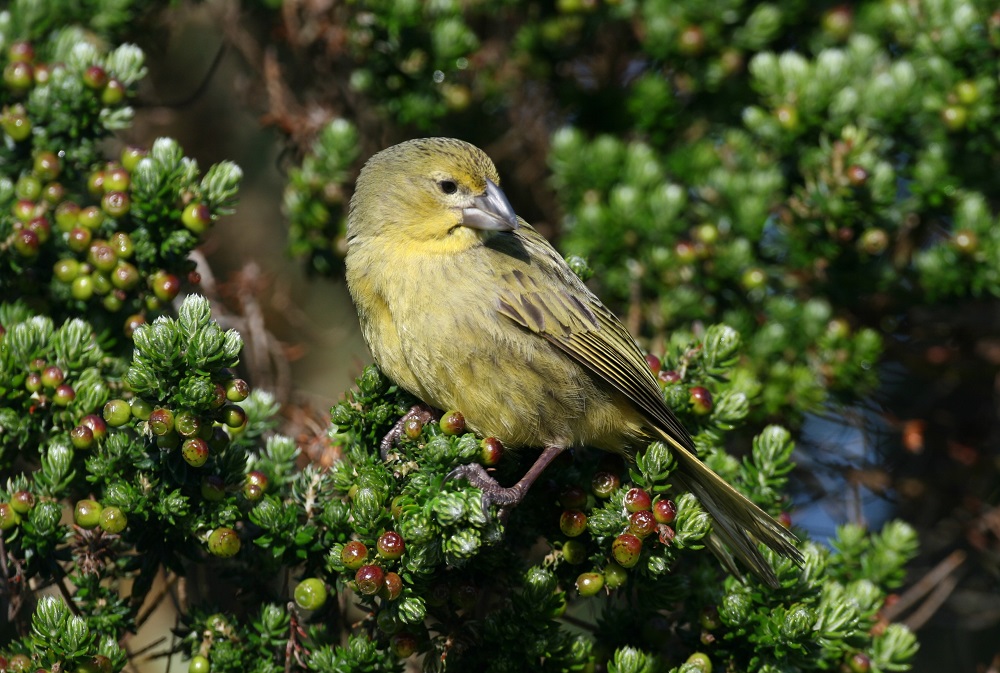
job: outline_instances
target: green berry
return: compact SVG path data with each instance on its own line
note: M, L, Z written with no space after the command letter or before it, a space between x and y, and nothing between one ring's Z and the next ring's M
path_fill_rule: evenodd
M130 198L124 191L109 191L102 196L101 203L102 209L109 215L117 218L126 215L130 209Z
M587 572L579 575L576 581L576 587L578 592L581 597L590 597L595 595L600 592L604 585L604 577L601 573L593 572Z
M38 206L33 200L23 199L18 199L11 205L11 212L15 219L22 223L26 223L38 215Z
M238 378L233 378L226 382L224 388L226 400L236 403L246 400L250 392L250 388L248 384L245 380Z
M33 372L28 374L25 380L25 389L31 393L35 393L41 390L42 384L41 375L36 372Z
M210 673L210 662L205 656L197 655L190 660L187 673Z
M0 119L0 126L11 139L16 142L21 142L27 139L31 135L32 127L31 121L21 106L15 106L15 108L6 112Z
M567 563L578 565L584 562L587 558L586 546L580 541L575 539L571 539L563 543L562 550L563 556Z
M638 563L642 549L642 541L632 533L623 533L616 538L612 545L612 555L616 562L624 568L630 568L634 566Z
M257 500L265 493L269 485L269 478L261 470L253 470L246 474L244 489L244 495L250 500Z
M627 582L628 576L627 570L617 563L612 561L606 565L603 573L605 586L609 589L616 589L621 587Z
M101 226L105 220L105 215L102 209L96 206L89 206L80 210L77 217L78 225L92 232Z
M379 556L389 560L395 560L400 558L404 552L405 546L404 540L400 534L394 531L387 531L380 536L377 541L377 551Z
M964 80L955 85L955 94L961 104L967 106L973 105L979 100L980 96L979 88L976 82L971 80Z
M208 443L204 440L197 437L185 439L182 445L181 453L184 460L193 467L203 467L208 460L210 453Z
M694 666L704 673L712 673L712 664L710 659L707 654L700 652L695 652L688 657L686 663Z
M442 432L447 435L458 435L465 432L466 426L464 416L461 412L454 410L450 410L443 415L439 423Z
M100 90L104 88L108 81L108 74L104 69L96 65L92 65L86 69L82 77L84 85L93 90Z
M859 246L861 250L870 255L880 255L889 247L889 238L887 233L881 228L874 227L865 230L859 240Z
M174 430L174 415L169 409L163 408L157 408L151 412L148 423L150 428L155 435L162 436L166 435Z
M390 639L390 648L392 652L397 658L404 659L410 657L418 651L419 644L416 637L412 633L404 632L394 634Z
M414 418L408 418L404 424L403 432L406 437L411 440L416 440L420 438L423 428L423 423L420 419Z
M98 502L90 499L84 499L78 501L75 506L74 513L74 523L81 528L88 529L93 529L99 525L102 508Z
M118 506L110 506L103 509L100 515L99 525L105 532L113 534L119 534L127 527L128 521L126 516Z
M35 57L35 51L31 42L20 40L12 43L8 48L7 56L9 61L14 62L25 62L29 63L34 61Z
M175 429L182 437L193 437L199 434L203 425L201 420L198 415L189 410L182 410L175 413L174 424Z
M341 553L341 561L345 567L351 570L357 570L363 566L368 554L368 550L364 543L357 541L348 541L343 547Z
M296 604L303 609L308 610L319 610L326 602L328 593L325 583L321 580L317 578L308 578L298 583L295 588L293 594Z
M377 593L381 590L384 583L384 572L379 566L373 565L363 565L356 572L355 579L359 592L365 595L373 595Z
M171 301L179 294L181 286L179 278L175 275L162 270L155 273L151 279L153 292L156 298L163 302L167 302Z
M70 430L70 438L74 448L81 450L86 450L92 448L94 441L94 436L91 429L83 425L79 425Z
M67 240L67 246L73 251L78 253L88 249L91 242L92 234L88 229L80 227L74 227L69 233Z
M241 546L241 542L238 534L233 529L226 527L221 527L212 531L208 539L208 546L209 552L218 557L226 558L234 556L239 552Z
M126 93L125 87L123 83L115 78L110 78L101 93L101 101L104 106L115 106L119 104L124 100Z
M60 231L66 232L70 232L77 226L79 213L81 209L79 205L72 201L63 201L56 206L55 215L56 224Z
M50 182L58 177L61 171L61 163L59 158L54 152L48 151L41 151L35 155L33 163L33 174L40 180L44 182Z
M822 18L822 26L825 33L831 38L839 42L843 42L849 37L853 27L853 9L844 3L843 5L838 5L825 12Z
M192 202L187 205L183 211L181 217L182 224L189 230L194 233L199 235L204 233L209 227L212 222L211 213L208 207L202 203L196 202Z
M120 259L126 259L131 258L134 252L134 245L130 236L124 232L116 232L109 238L108 243L116 253Z
M51 389L53 389L62 384L65 378L64 372L57 366L48 366L41 372L41 380L44 387Z
M941 118L946 128L950 131L955 132L963 130L966 126L968 119L968 111L966 107L958 105L950 105L941 110Z
M6 85L16 93L24 92L34 84L34 69L30 63L15 61L7 64L3 71L3 80Z
M206 475L201 482L201 494L204 499L213 502L220 502L225 496L226 491L224 480L217 475Z
M760 289L766 286L767 276L763 269L752 267L745 270L741 276L740 283L745 290L750 291Z
M57 280L67 284L71 283L79 274L80 264L76 259L70 258L64 258L57 261L53 268L53 273Z
M396 572L389 572L385 574L383 587L379 595L386 600L393 601L399 597L402 591L402 578Z
M25 201L35 202L40 199L42 192L42 183L38 178L32 175L22 175L15 184L14 194L17 199Z
M132 338L133 334L137 328L145 324L146 324L145 318L140 314L134 314L126 318L123 327L123 332L128 338Z
M136 267L129 262L119 261L115 268L112 270L110 278L112 284L115 288L127 291L136 286L140 279L140 275Z
M111 399L105 405L103 411L103 416L108 425L115 427L120 427L124 425L132 418L131 409L129 405L125 400L119 399Z
M868 673L871 669L871 659L864 652L854 652L847 657L846 662L846 668L851 673Z
M146 151L141 148L133 146L127 146L122 151L120 158L122 166L128 171L134 171L140 160L146 156Z
M55 182L50 182L43 187L41 196L43 201L52 206L56 206L64 201L67 193L66 189L61 183Z
M238 406L233 404L226 404L221 410L221 418L223 423L227 426L234 429L241 428L247 423L247 416L245 410Z
M105 272L109 272L113 270L118 262L117 255L109 244L105 241L101 240L97 240L92 243L88 250L88 261L97 270Z
M0 502L0 531L7 531L13 528L19 524L21 520L20 516L9 503L4 502Z
M560 515L559 526L562 533L568 537L577 537L586 531L587 527L587 518L586 514L579 510L566 510Z

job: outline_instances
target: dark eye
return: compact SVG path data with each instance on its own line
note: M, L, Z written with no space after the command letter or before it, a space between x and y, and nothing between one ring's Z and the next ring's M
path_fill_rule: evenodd
M440 188L443 193L450 195L455 193L459 189L455 181L449 180L443 180L438 183Z

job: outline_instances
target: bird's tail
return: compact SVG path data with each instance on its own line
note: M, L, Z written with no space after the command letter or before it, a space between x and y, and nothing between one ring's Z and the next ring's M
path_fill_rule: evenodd
M802 553L795 546L796 538L792 533L729 484L665 431L660 432L672 448L677 461L681 479L678 485L694 493L713 519L713 532L707 540L707 545L733 574L740 574L734 562L734 556L751 569L756 575L773 588L780 586L773 570L757 546L762 543L777 553L800 565L803 561Z

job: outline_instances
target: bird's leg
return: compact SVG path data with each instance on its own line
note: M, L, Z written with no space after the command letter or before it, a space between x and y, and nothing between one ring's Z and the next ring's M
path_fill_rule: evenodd
M482 490L482 504L484 513L488 516L490 505L501 505L501 520L505 519L511 508L520 503L530 487L552 461L565 450L566 446L554 445L547 445L526 474L514 485L508 488L502 486L478 463L472 463L459 466L450 472L447 479L465 478L469 484Z
M407 422L411 420L419 420L423 425L436 418L435 412L427 405L421 403L412 406L410 410L400 418L388 433L383 437L380 443L380 454L383 461L387 460L390 452L395 447L404 431Z

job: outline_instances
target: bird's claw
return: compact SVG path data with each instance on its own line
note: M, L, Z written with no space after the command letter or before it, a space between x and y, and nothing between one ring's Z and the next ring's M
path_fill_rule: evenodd
M509 488L501 486L486 470L483 466L477 463L471 463L455 467L446 477L446 482L455 479L464 479L472 486L478 488L482 491L482 497L481 504L484 515L489 519L492 506L498 505L500 509L498 516L501 523L505 524L512 509L523 499L524 493L519 483Z

